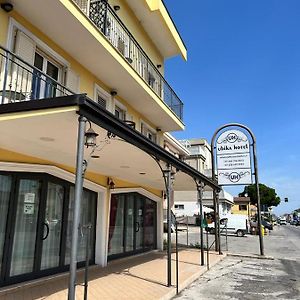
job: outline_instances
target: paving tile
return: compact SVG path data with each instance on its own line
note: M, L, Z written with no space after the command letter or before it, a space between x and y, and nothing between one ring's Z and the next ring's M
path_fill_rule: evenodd
M95 267L91 267L89 271L89 279L88 300L95 300L104 299L111 300L142 300L169 299L175 294L176 274L176 260L175 253L172 254L172 287L166 287L167 265L167 257L165 252L152 252L147 254L111 262L106 268ZM67 299L68 275L67 275L31 283L14 289L0 289L0 300L36 300L40 299L55 300ZM199 266L200 258L200 251L196 249L183 249L179 251L179 285L180 289L184 288L193 280L206 271L206 266ZM223 258L212 251L210 254L210 266L212 266ZM76 299L83 299L84 291L84 286L76 286ZM83 284L83 271L80 270L77 277L77 282Z

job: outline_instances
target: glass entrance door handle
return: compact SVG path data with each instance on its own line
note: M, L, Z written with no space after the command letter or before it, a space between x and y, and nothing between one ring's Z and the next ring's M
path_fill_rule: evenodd
M50 231L49 226L48 224L44 222L43 225L44 226L46 227L46 234L44 237L43 235L41 239L44 240L46 240L48 236Z
M136 222L136 225L135 232L139 232L140 228L140 226L139 222Z

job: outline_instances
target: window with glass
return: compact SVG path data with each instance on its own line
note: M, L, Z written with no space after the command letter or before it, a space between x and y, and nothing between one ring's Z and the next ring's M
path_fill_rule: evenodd
M121 194L114 194L111 196L110 219L109 233L108 250L109 259L145 251L156 247L156 204L155 202L140 194L136 193L123 193Z
M156 142L157 138L157 135L154 129L147 125L146 123L142 122L141 123L141 133L153 142Z
M126 111L118 106L119 105L115 105L115 116L119 119L124 121L126 118Z
M7 220L9 205L11 195L12 181L12 177L9 175L0 175L0 208L1 212L0 225L0 269L2 268L3 254L4 248L5 236Z
M242 211L247 211L247 205L243 204L241 205L239 205L239 210Z
M74 199L74 185L63 180L44 174L35 173L1 172L0 177L0 206L1 210L0 227L0 285L5 285L39 277L66 270L69 263ZM84 189L81 205L80 228L77 262L81 265L85 264L87 237L88 231L82 225L92 224L89 234L90 263L94 262L96 210L97 193Z
M89 234L85 226L91 223L92 227L91 238L89 239L90 249L93 249L95 241L93 235L95 229L96 207L96 193L91 192L84 189L83 196L81 201L80 216L80 224L78 244L77 261L80 262L85 260L86 250L86 240ZM65 263L67 266L70 262L71 244L71 238L73 222L74 202L74 196L75 198L74 190L75 192L73 185L70 189L69 203L68 218L67 231L66 242L66 246Z

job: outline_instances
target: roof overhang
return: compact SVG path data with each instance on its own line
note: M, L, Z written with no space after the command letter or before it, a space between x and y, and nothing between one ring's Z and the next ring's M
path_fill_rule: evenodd
M181 37L167 9L162 0L125 0L134 13L139 20L141 24L150 37L157 47L165 59L176 55L181 55L183 59L187 60L187 50Z
M217 184L171 154L158 145L152 142L140 133L127 125L84 95L76 95L57 98L0 105L0 147L15 152L74 168L76 160L76 151L78 120L79 115L84 116L93 123L92 127L99 134L98 141L99 147L94 154L100 155L98 159L90 159L88 171L109 176L149 188L164 190L165 186L162 176L161 168L165 168L166 164L170 164L176 172L174 190L196 190L196 181L202 181L208 188L219 189ZM90 149L85 150L86 159L89 159ZM107 133L112 132L116 137L109 139Z

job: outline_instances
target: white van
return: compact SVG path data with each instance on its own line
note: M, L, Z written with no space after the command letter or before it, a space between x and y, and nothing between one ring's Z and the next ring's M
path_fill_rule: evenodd
M227 232L229 233L233 233L240 237L244 236L249 231L248 226L248 219L246 215L228 214L228 215L220 217L220 230L223 235L226 231L226 221L227 223ZM210 224L209 223L207 229L210 233L214 233L214 222Z

